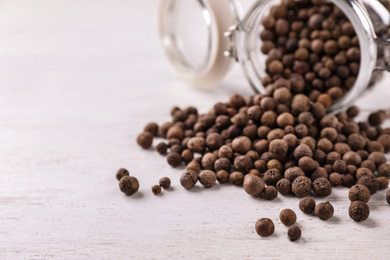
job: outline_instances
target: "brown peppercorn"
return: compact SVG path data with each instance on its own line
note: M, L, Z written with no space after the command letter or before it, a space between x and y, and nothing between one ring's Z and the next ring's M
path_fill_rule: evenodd
M232 142L232 147L233 151L237 153L244 154L248 152L252 147L252 143L250 139L248 137L244 136L239 136L241 137L236 137Z
M364 137L357 133L352 133L354 134L349 135L348 140L348 144L350 145L351 149L355 151L363 149L366 145L366 141Z
M237 109L240 108L245 105L245 100L241 95L237 94L233 94L230 98L229 100L229 104L233 107Z
M144 131L144 132L148 132L154 136L156 136L158 132L158 124L153 122L152 122L150 123L149 123L145 126Z
M384 149L384 150L387 154L390 150L390 135L388 134L384 134L380 136L379 137L377 140L379 142L383 145Z
M343 183L343 179L340 173L336 172L329 174L329 182L330 182L332 186L339 186Z
M292 183L297 177L301 176L305 176L305 175L304 171L301 168L294 166L287 169L284 174L285 178L289 180Z
M217 172L217 178L218 182L222 184L223 183L227 183L229 180L229 174L228 172L224 170L221 170Z
M275 33L278 35L284 35L288 33L290 25L288 21L284 19L277 19L275 25Z
M213 153L209 153L211 152L204 154L201 160L201 164L204 169L209 170L214 170L214 166L216 159L217 161L217 156Z
M372 171L370 169L366 168L359 168L358 170L357 168L356 175L356 179L358 180L363 176L368 175L373 177L374 176Z
M187 164L191 162L193 160L194 156L192 152L188 149L186 149L181 153L182 159L182 160Z
M128 170L124 168L121 168L117 170L116 175L116 179L119 181L122 177L127 176L129 176L129 172Z
M272 158L279 160L281 160L285 158L287 154L288 150L288 144L286 141L278 139L274 140L272 140L269 145L269 151Z
M286 128L285 127L290 125L290 126L294 125L295 121L294 116L290 113L289 113L286 112L279 115L276 120L277 125L282 128Z
M132 176L125 176L121 178L119 182L119 187L121 191L127 195L132 195L138 191L139 187L139 184L138 179Z
M308 145L304 144L300 144L302 145L297 146L294 151L294 157L297 161L298 160L303 157L311 157L313 156L313 152L311 148Z
M325 152L326 153L328 153L332 151L333 149L333 143L329 140L327 138L324 138L320 139L317 143L317 145L318 149L319 149Z
M194 160L193 160L187 165L186 169L187 167L187 170L192 170L197 173L200 171L201 167L199 163Z
M233 151L231 147L227 145L223 145L223 147L222 145L218 151L218 157L220 158L224 158L231 159L233 155Z
M349 208L349 216L355 221L360 222L366 220L369 216L370 211L368 206L365 202L361 201L352 201Z
M234 166L235 170L239 171L243 173L247 173L253 168L253 164L251 159L249 156L243 155L239 155L241 156L237 156L234 161Z
M156 195L160 194L161 192L161 186L159 185L153 185L151 189L153 194Z
M194 137L190 139L187 144L188 149L194 152L200 153L204 151L205 147L205 139L202 137Z
M389 179L390 177L390 164L386 163L382 164L378 169L378 175L381 177L385 177Z
M387 160L384 154L380 152L373 152L369 155L368 160L369 160L373 161L375 164L378 169L382 164L386 163Z
M167 139L176 138L180 140L182 140L184 136L184 132L182 128L181 127L177 125L172 125L174 126L170 127L167 133Z
M305 197L310 194L312 184L309 178L308 178L304 176L298 176L292 183L292 192L298 197Z
M164 177L159 180L159 184L163 189L167 189L170 188L171 184L171 182L169 178L168 177Z
M345 173L347 169L347 165L345 161L341 160L336 160L333 164L333 171L337 172L338 173L343 174Z
M330 195L332 191L332 186L330 182L327 179L323 178L317 178L317 179L313 181L313 190L317 196L321 197L325 197Z
M231 173L229 177L229 182L235 185L239 185L239 186L243 184L243 182L244 176L242 172L238 171L235 171Z
M266 237L272 235L274 232L274 228L275 230L274 224L271 219L267 218L262 218L258 220L257 220L255 224L255 229L258 235L264 237Z
M358 167L361 164L362 160L360 155L355 152L351 151L348 151L350 152L346 152L343 156L343 160L348 164L346 165L354 165Z
M332 217L334 213L334 209L332 205L328 202L319 203L316 207L315 209L315 213L320 219L325 220L326 220Z
M208 150L213 151L220 148L223 144L224 141L222 137L219 133L210 133L206 138L206 146L210 149Z
M379 184L379 190L382 190L388 188L389 184L389 180L385 177L378 177L377 180Z
M284 178L282 179L281 179L276 183L276 187L279 192L283 195L288 195L290 193L291 189L291 183L288 179Z
M196 172L192 170L187 170L187 171L183 173L180 179L180 182L182 186L186 189L190 189L190 188L194 187L198 180L198 176Z
M271 160L267 162L267 169L274 169L274 168L279 170L281 173L283 170L283 166L280 161L279 161L275 159L271 159Z
M311 174L311 180L313 181L317 179L318 178L323 178L328 179L329 174L328 173L326 169L322 167L319 167L315 169Z
M265 199L269 200L273 200L273 199L277 198L278 194L278 193L277 189L273 186L267 186L264 190L264 191L263 195Z
M151 133L147 132L144 132L139 135L138 134L137 141L138 145L142 147L143 149L147 149L151 147L153 142L153 135Z
M365 186L369 189L371 195L375 194L378 190L379 188L379 184L377 180L372 176L366 175L363 176L359 178L361 179L358 179L357 184L361 184Z
M216 160L214 164L214 170L217 172L221 170L226 170L224 171L230 172L231 168L231 161L229 159L225 158L220 158Z
M175 167L179 167L177 166L181 165L182 159L181 155L178 153L174 152L170 152L167 156L166 158L169 165L170 165L175 168Z
M297 217L294 211L290 209L285 209L281 211L279 216L280 220L284 225L289 226L293 225L296 221Z
M306 197L302 199L301 200L299 203L299 207L304 213L309 214L313 213L316 207L316 203L315 203L314 199Z
M300 159L299 158L298 164L301 169L305 172L309 172L314 170L317 166L318 168L318 163L314 161L311 157L305 156Z
M170 122L166 122L159 126L158 131L158 135L161 137L166 138L167 133L170 127L174 125L174 123Z
M164 142L159 142L161 143L157 144L156 149L157 152L162 155L166 154L168 147L168 145Z
M265 184L263 180L259 177L255 175L251 174L247 174L244 178L243 185L244 189L249 195L254 196L260 196L263 192L265 188Z
M342 181L345 187L352 187L355 183L355 179L353 175L351 174L345 174L343 177L343 181Z
M181 154L183 149L181 145L177 144L175 144L170 147L170 152L173 152Z
M294 225L293 225L291 226L290 226L287 233L289 238L292 242L297 240L300 239L302 233L300 228L298 226Z
M265 183L269 186L275 186L280 179L282 178L279 170L275 168L267 170L264 174L264 178L263 178Z
M205 170L201 172L198 177L199 178L199 182L206 188L209 188L215 185L217 178L216 173L210 170Z
M293 114L297 115L303 112L309 111L311 106L310 103L310 101L308 97L302 94L297 94L299 95L295 95L292 101L292 102L291 106Z
M282 74L284 69L283 63L277 60L273 60L273 62L272 60L268 67L269 73L274 75L277 74Z
M359 184L352 186L350 190L348 195L351 202L356 201L362 201L367 203L370 199L370 193L369 189L366 186Z

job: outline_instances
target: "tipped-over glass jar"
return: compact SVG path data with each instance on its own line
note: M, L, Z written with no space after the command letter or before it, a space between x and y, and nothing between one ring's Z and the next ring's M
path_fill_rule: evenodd
M169 59L182 76L192 85L202 88L207 88L217 85L229 70L233 61L239 62L249 83L257 93L271 93L275 88L275 81L280 78L291 80L298 77L305 87L290 89L294 93L305 93L313 100L330 98L331 102L326 101L329 112L336 113L351 106L362 93L379 80L383 71L390 71L390 42L389 31L390 21L389 2L381 0L257 0L243 17L239 0L162 0L160 7L160 18L159 22L162 41ZM271 70L270 63L274 60L278 60Z

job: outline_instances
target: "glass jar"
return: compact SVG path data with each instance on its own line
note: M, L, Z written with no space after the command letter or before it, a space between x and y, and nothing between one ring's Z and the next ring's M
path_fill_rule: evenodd
M245 76L255 92L262 93L266 91L260 80L268 75L266 71L266 62L267 56L260 52L262 42L259 36L263 28L262 23L263 18L270 13L270 7L280 4L281 0L260 0L255 2L244 15L239 1L233 0L162 0L160 7L159 25L163 45L170 60L181 75L192 85L202 88L209 88L218 84L229 70L233 61L238 61L242 66ZM359 42L361 52L359 73L353 87L329 107L327 111L335 113L344 110L353 104L359 96L379 79L383 71L390 71L390 41L388 41L388 29L390 21L390 13L386 8L383 0L327 0L342 10L345 15L354 26Z

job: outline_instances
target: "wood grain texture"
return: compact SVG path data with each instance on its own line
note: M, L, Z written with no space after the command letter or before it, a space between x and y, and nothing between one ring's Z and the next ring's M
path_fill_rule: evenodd
M184 106L188 104L197 106L201 112L205 112L216 102L225 100L236 91L248 96L251 92L238 66L218 87L209 92L196 91L180 81L164 56L157 34L157 1L93 0L63 1L41 0L3 1L0 7L0 248L0 259L260 259L314 259L389 259L390 220L390 206L386 204L384 190L375 194L369 203L371 214L366 222L356 223L348 217L347 189L337 188L327 199L335 206L335 216L327 222L299 211L297 198L282 195L272 202L250 197L240 188L227 185L217 185L209 190L198 186L188 192L178 182L182 169L171 169L164 158L151 150L142 150L135 144L135 138L147 122L156 121L160 123L169 120L169 110L173 105ZM279 211L288 207L296 211L303 234L299 241L292 243L287 239L287 230L278 219ZM140 189L136 195L128 198L119 191L114 172L121 167L129 168L131 174L139 179ZM373 91L358 102L365 107L386 106L390 91L388 78ZM254 223L260 217L269 217L275 222L276 230L272 237L262 239L255 233ZM150 189L163 175L172 179L172 189L157 196L153 196Z

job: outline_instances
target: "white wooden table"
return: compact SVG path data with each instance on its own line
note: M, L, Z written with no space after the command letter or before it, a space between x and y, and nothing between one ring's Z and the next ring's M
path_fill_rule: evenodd
M346 188L336 188L332 195L316 202L330 200L335 208L335 216L327 222L300 212L297 198L281 196L271 202L250 197L240 188L229 185L219 185L207 190L199 186L189 191L183 190L178 181L183 169L173 169L165 163L165 158L152 151L144 151L136 145L135 138L147 122L154 121L161 123L168 120L170 108L175 105L184 106L191 103L205 113L215 102L227 100L232 93L239 92L245 95L252 93L239 69L212 92L198 91L189 87L178 79L164 56L157 34L157 1L93 0L54 1L50 0L3 0L0 6L0 259L84 259L88 258L101 259L251 259L269 258L282 259L304 258L390 259L390 206L385 203L385 190L374 195L369 203L372 215L364 223L356 223L348 217L347 209L349 205ZM279 211L285 208L295 209L303 235L299 241L292 243L286 237L287 228L278 221ZM127 197L119 191L114 171L125 166L140 182L140 190L135 196ZM388 105L390 78L359 102L364 108ZM272 237L262 239L255 233L254 223L260 217L269 217L274 221L276 230ZM160 196L153 196L150 189L163 175L172 178L172 190L163 192Z

